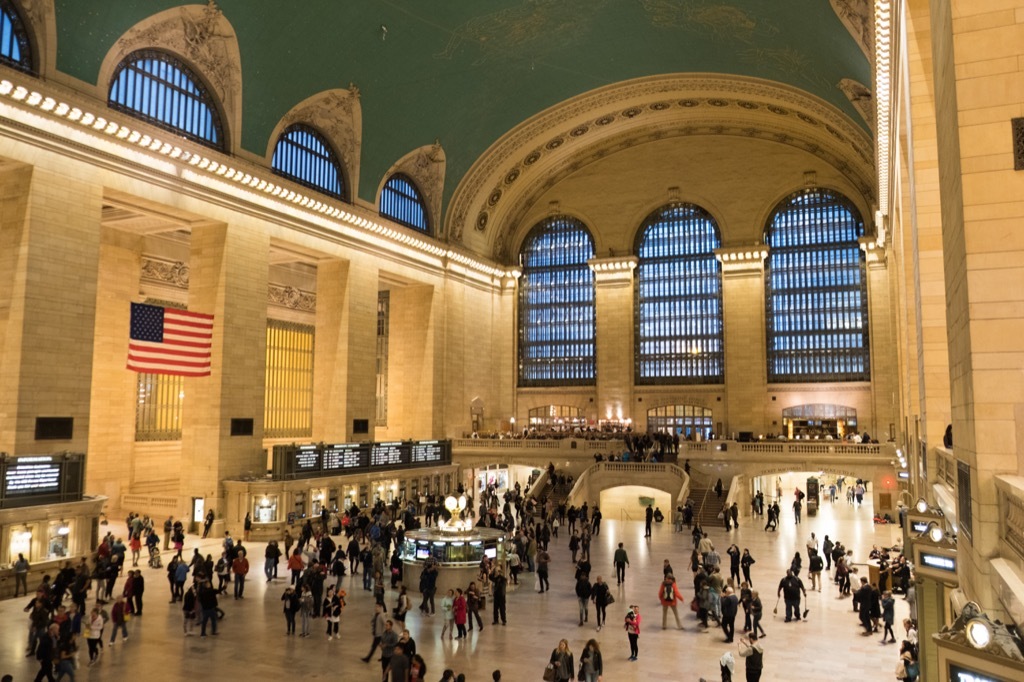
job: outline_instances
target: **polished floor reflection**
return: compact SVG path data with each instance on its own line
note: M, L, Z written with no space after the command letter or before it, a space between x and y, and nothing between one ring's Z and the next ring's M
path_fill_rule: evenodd
M465 642L440 640L441 617L423 618L414 611L406 622L428 666L427 681L435 682L446 667L465 674L468 682L487 682L496 668L502 670L504 680L540 680L549 654L560 638L568 638L577 657L587 639L597 638L604 654L605 680L719 680L718 658L730 647L719 630L700 631L687 608L683 631L662 629L657 594L663 559L669 559L680 576L680 587L687 600L693 596L690 577L685 568L692 546L689 534L673 534L670 524L657 524L650 542L643 539L643 522L624 521L610 508L592 550L593 572L611 580L616 603L609 608L610 626L596 633L593 612L588 626L578 628L573 576L565 534L552 548L551 592L538 594L529 573L509 599L508 627L492 627L488 617L483 631L474 631ZM79 668L78 677L85 680L270 679L379 680L379 664L361 662L369 647L372 598L362 590L361 577L346 578L349 601L341 622L341 641L327 641L322 621L315 622L312 638L286 637L280 599L286 579L267 585L262 578L262 544L252 543L253 566L244 600L222 599L225 615L218 638L183 637L180 610L168 604L168 585L162 569L144 569L147 580L145 615L129 623L130 641L107 648L98 666ZM750 549L757 562L752 571L755 586L764 590L765 670L762 680L892 680L898 645L880 645L881 636L861 637L849 599L839 599L831 583L808 597L809 620L785 624L781 615L773 616L776 588L795 551L803 551L809 532L842 540L862 562L873 544L888 545L898 536L898 527L873 525L870 507L853 508L844 500L797 525L785 505L778 533L765 533L756 522L741 518L741 528L728 533L721 527L707 529L722 554L731 542ZM0 674L12 673L16 682L33 679L38 666L24 655L27 616L21 612L25 599L0 603ZM643 621L638 662L628 662L628 641L620 624L627 605L640 604ZM625 585L616 589L611 559L616 543L623 541L631 559ZM897 636L908 605L897 596ZM199 544L213 552L219 543L208 540ZM737 657L738 679L742 679L742 660ZM186 555L197 543L189 537Z

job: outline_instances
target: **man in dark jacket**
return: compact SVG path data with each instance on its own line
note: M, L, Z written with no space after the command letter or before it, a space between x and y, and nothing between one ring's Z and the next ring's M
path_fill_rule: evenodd
M720 606L722 614L721 624L725 637L725 642L729 643L733 642L735 620L738 610L738 598L731 587L726 587L724 595L721 600Z
M777 596L783 597L785 602L786 612L785 622L789 622L794 618L799 621L801 619L800 608L801 592L806 598L806 591L801 580L794 575L792 571L787 571L786 577L781 580L779 584Z
M198 601L201 612L201 637L206 637L206 631L207 623L211 622L211 635L217 635L218 606L217 591L212 585L209 579L206 579L199 588L198 595Z
M507 580L500 570L496 570L492 576L492 593L493 615L493 624L497 624L500 618L502 625L507 625L506 608L506 592Z
M54 671L54 663L57 653L57 648L58 636L60 627L57 623L53 623L39 639L35 651L35 655L40 664L40 669L35 678L35 682L39 682L45 678L51 682L55 680L53 673Z
M584 622L589 621L589 603L592 593L592 587L587 574L579 575L576 583L575 590L579 605L579 626L583 626Z

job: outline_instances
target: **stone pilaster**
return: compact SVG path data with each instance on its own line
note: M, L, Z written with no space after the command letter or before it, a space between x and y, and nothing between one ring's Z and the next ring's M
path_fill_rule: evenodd
M315 441L336 442L373 438L375 418L375 361L378 285L376 268L366 265L364 260L348 261L333 259L319 262L317 273L317 306L314 372L314 396L313 435ZM355 419L368 420L369 434L353 434L352 427Z
M873 237L865 237L859 241L866 258L866 267L872 395L872 413L874 421L870 432L877 440L884 441L889 438L889 428L892 424L895 436L896 407L895 392L897 387L895 379L897 373L896 354L893 336L893 312L891 307L886 252L885 248L877 244ZM869 425L861 425L862 429Z
M91 391L102 188L37 168L9 166L0 176L0 386L0 451L18 455L42 454L65 450L85 452L88 447ZM36 417L68 417L74 419L72 439L35 441Z
M724 436L748 430L756 435L769 431L766 422L767 377L765 337L764 261L768 253L768 246L761 245L754 247L734 247L718 249L715 253L722 266L723 327L726 340L725 351L726 417L724 421Z
M438 434L441 424L441 362L437 340L439 325L440 307L436 288L426 283L391 288L391 310L389 374L389 415L385 438L391 439L411 438L416 439L430 438Z
M634 364L631 360L634 356L634 280L633 273L637 265L636 256L621 258L595 258L588 262L595 275L596 340L596 410L598 419L624 420L637 418L633 413L632 387L634 380Z
M961 517L958 541L961 587L993 617L1004 617L1005 611L992 587L990 559L998 552L1000 522L994 478L995 474L1019 471L1024 463L1024 437L1019 430L1024 414L1024 375L1021 371L1024 337L1024 237L1019 224L1024 211L1024 174L1014 171L1010 119L1021 114L1020 92L1024 91L1024 73L1017 66L1023 53L1020 31L1024 0L982 4L968 0L933 0L930 4L934 94L941 203L950 385L955 458L970 466L971 532Z
M130 321L130 302L138 299L141 244L141 237L127 232L103 227L101 234L99 274L93 357L94 376L103 378L92 384L92 408L86 488L89 492L106 495L116 507L132 482L133 459L131 455L135 434L135 421L137 374L126 369ZM177 479L179 472L170 466L162 475L154 478Z
M225 478L264 474L268 461L262 447L264 405L269 238L267 233L239 225L210 224L194 227L191 234L189 310L214 315L211 377L185 378L184 389L180 504L187 505L192 497L204 497L206 509L214 508L220 517L224 512L219 483ZM252 419L254 427L252 436L231 436L231 419ZM188 508L179 510L182 515L191 514Z

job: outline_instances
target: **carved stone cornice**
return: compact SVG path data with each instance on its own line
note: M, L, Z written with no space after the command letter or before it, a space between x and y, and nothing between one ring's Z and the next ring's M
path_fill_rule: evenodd
M190 271L188 264L183 262L147 256L142 256L141 267L140 279L144 281L185 290L188 290Z
M632 256L617 257L593 258L587 261L588 266L594 274L596 286L617 286L632 283L633 273L638 264L638 257Z
M316 313L316 293L288 286L269 283L268 288L268 304L303 312Z
M184 262L144 255L141 260L141 268L140 277L142 281L187 291L189 287L190 267ZM316 293L286 285L269 283L267 304L301 312L316 313Z
M721 264L724 275L743 273L752 274L750 273L762 274L764 267L764 262L768 255L770 250L767 245L761 244L747 247L727 247L715 249L715 257Z
M507 251L507 227L517 209L555 174L579 167L643 136L653 139L676 135L727 134L752 136L798 146L825 159L847 177L870 199L875 171L871 138L838 109L796 88L760 79L699 74L650 77L607 86L574 98L533 117L503 136L474 164L455 191L446 220L446 234L454 242L472 241L475 249L501 259ZM467 225L473 225L472 237L464 231Z

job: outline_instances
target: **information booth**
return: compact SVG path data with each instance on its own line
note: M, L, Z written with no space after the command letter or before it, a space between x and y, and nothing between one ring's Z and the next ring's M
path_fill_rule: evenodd
M504 531L488 528L474 528L461 532L449 532L436 528L429 528L406 532L404 542L400 549L400 555L403 562L403 583L411 593L419 591L419 580L424 564L431 559L438 563L437 595L443 595L448 589L465 588L472 581L477 580L481 561L486 556L503 568L505 564Z

